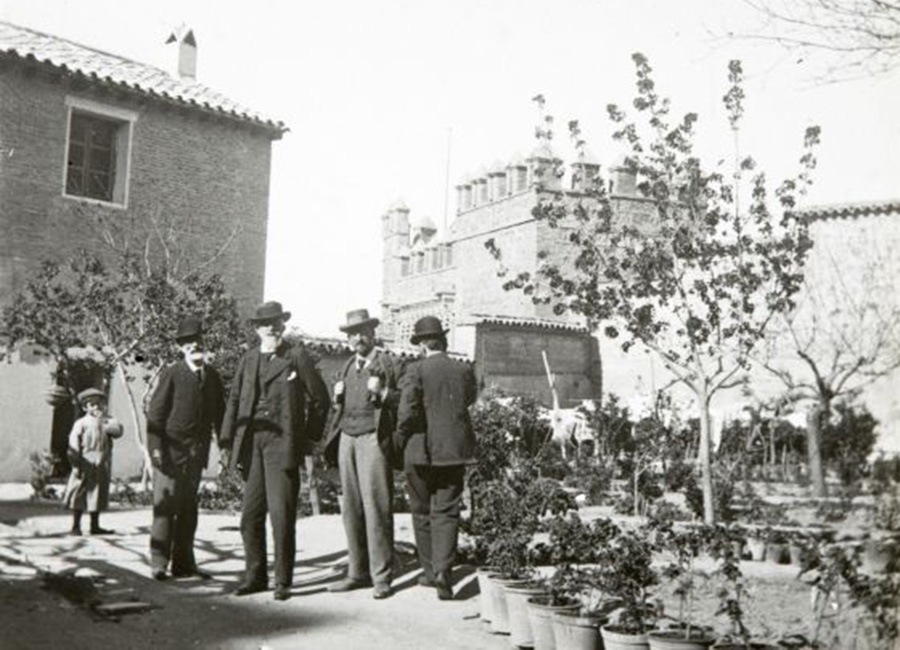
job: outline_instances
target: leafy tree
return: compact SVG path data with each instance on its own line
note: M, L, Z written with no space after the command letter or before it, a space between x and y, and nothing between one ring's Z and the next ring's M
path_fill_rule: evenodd
M807 272L808 278L794 308L779 315L774 324L773 333L760 360L763 366L782 382L794 399L810 401L814 404L807 417L807 448L812 486L817 496L826 496L822 443L822 436L833 410L832 405L838 399L852 400L872 384L897 373L900 368L900 301L896 298L895 280L890 274L892 256L874 236L861 241L867 259L857 262L862 266L855 282L849 278L845 267L834 258L841 253L819 249Z
M174 222L151 218L147 230L130 230L127 224L111 223L86 207L83 215L98 228L98 241L106 244L106 254L82 250L64 265L46 260L33 280L3 309L0 325L7 333L11 348L26 341L43 347L55 362L53 377L73 395L79 387L75 385L73 351L88 350L102 363L108 381L118 380L128 396L136 439L145 456L144 481L149 477L149 459L140 418L160 370L179 355L171 339L177 321L188 313L205 319L207 344L226 380L230 379L246 335L240 324L235 303L219 275L204 273L212 258L191 254L186 233ZM143 379L146 389L141 396L135 392L135 379ZM194 265L186 269L184 259L193 259ZM212 255L218 256L225 248L218 248Z
M607 109L616 129L613 137L630 148L624 166L636 177L643 215L634 218L619 211L619 201L611 195L603 178L595 178L584 195L566 195L558 191L544 191L532 214L551 228L565 228L571 259L555 260L544 251L536 273L523 272L505 282L505 288L524 290L535 302L552 303L555 313L570 311L586 317L591 327L601 326L608 337L621 339L625 351L639 343L655 354L674 377L694 394L700 410L699 462L702 475L705 522L714 523L714 502L710 447L710 403L715 393L743 383L750 353L764 336L773 315L790 309L802 279L801 268L811 243L806 222L795 210L797 195L805 191L815 160L812 150L819 140L819 128L807 129L799 176L785 181L774 191L778 207L773 212L765 173L756 171L752 158L740 158L736 145L734 176L727 178L720 170L706 172L692 147L698 115L689 113L672 125L669 101L658 94L647 58L636 53L637 95L632 105L646 121L646 134L614 104ZM736 144L743 110L742 68L735 60L729 66L730 87L723 99ZM581 156L585 146L577 121L571 121L568 129ZM741 207L743 175L751 173L749 205ZM538 133L539 139L552 139L552 116L547 115ZM502 263L502 253L492 240L485 246ZM543 111L543 97L536 100Z

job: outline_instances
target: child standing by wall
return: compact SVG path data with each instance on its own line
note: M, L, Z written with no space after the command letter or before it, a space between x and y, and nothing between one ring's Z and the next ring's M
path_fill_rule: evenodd
M122 424L104 414L105 394L98 389L88 388L77 395L79 403L86 414L76 421L70 434L68 453L72 468L64 498L65 505L73 511L73 521L70 535L81 536L81 518L84 511L88 511L91 517L90 534L95 535L109 534L113 531L100 528L99 515L108 505L113 439L123 436Z

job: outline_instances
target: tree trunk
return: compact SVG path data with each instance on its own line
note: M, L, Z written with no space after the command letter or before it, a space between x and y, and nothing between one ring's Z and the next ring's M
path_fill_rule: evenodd
M814 496L820 498L827 497L827 490L821 452L821 432L822 424L829 413L830 405L827 400L822 400L809 412L807 420L807 436L808 458L810 478Z
M142 454L143 462L141 477L141 489L147 491L150 481L150 471L151 463L149 453L140 423L140 412L131 385L127 380L127 375L123 364L120 360L117 364L118 373L119 377L128 397L135 435L135 440Z
M640 515L640 501L639 480L640 472L638 468L639 467L636 463L634 474L633 487L633 499L634 501L633 506L634 516L639 517Z
M703 494L704 514L704 524L711 525L716 523L714 492L711 461L711 434L709 400L704 387L698 394L700 409L700 440L698 458L701 470L701 485Z

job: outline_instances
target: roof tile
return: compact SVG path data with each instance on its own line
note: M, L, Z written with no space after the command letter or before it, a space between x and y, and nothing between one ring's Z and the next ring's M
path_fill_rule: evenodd
M0 20L0 55L6 54L51 65L62 70L81 74L100 82L124 87L145 95L167 99L190 106L207 109L264 127L280 134L287 130L283 123L240 105L214 90L195 81L178 78L161 69L98 50L58 37L8 23Z

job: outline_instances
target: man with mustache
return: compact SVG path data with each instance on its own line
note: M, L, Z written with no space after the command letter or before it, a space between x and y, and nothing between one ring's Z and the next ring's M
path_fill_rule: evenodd
M147 415L148 447L153 467L153 519L151 531L151 572L156 580L165 580L170 560L173 577L210 577L197 568L193 548L198 516L197 496L202 473L207 464L212 433L220 431L224 408L224 394L222 382L216 370L207 365L202 324L198 318L186 317L178 324L175 339L184 359L167 367L162 372L150 402Z
M271 301L258 306L251 321L260 340L260 346L248 351L241 359L226 407L220 445L225 450L225 465L240 471L245 481L240 528L246 557L245 577L234 593L240 596L268 590L265 520L268 512L273 528L275 552L275 600L290 599L296 546L296 521L299 490L299 466L304 455L312 453L314 443L320 440L324 429L330 400L327 388L311 357L300 347L291 345L283 339L285 323L290 317L279 302Z
M339 469L342 489L341 509L348 546L348 573L345 579L330 585L329 592L340 592L372 586L374 599L384 599L391 595L393 555L393 479L391 463L392 435L396 426L396 411L400 393L398 385L402 369L400 360L375 345L378 318L370 318L367 309L359 309L347 313L347 323L339 328L346 334L355 354L347 361L334 386L334 401L336 413L326 448L326 457L333 463L336 458Z

